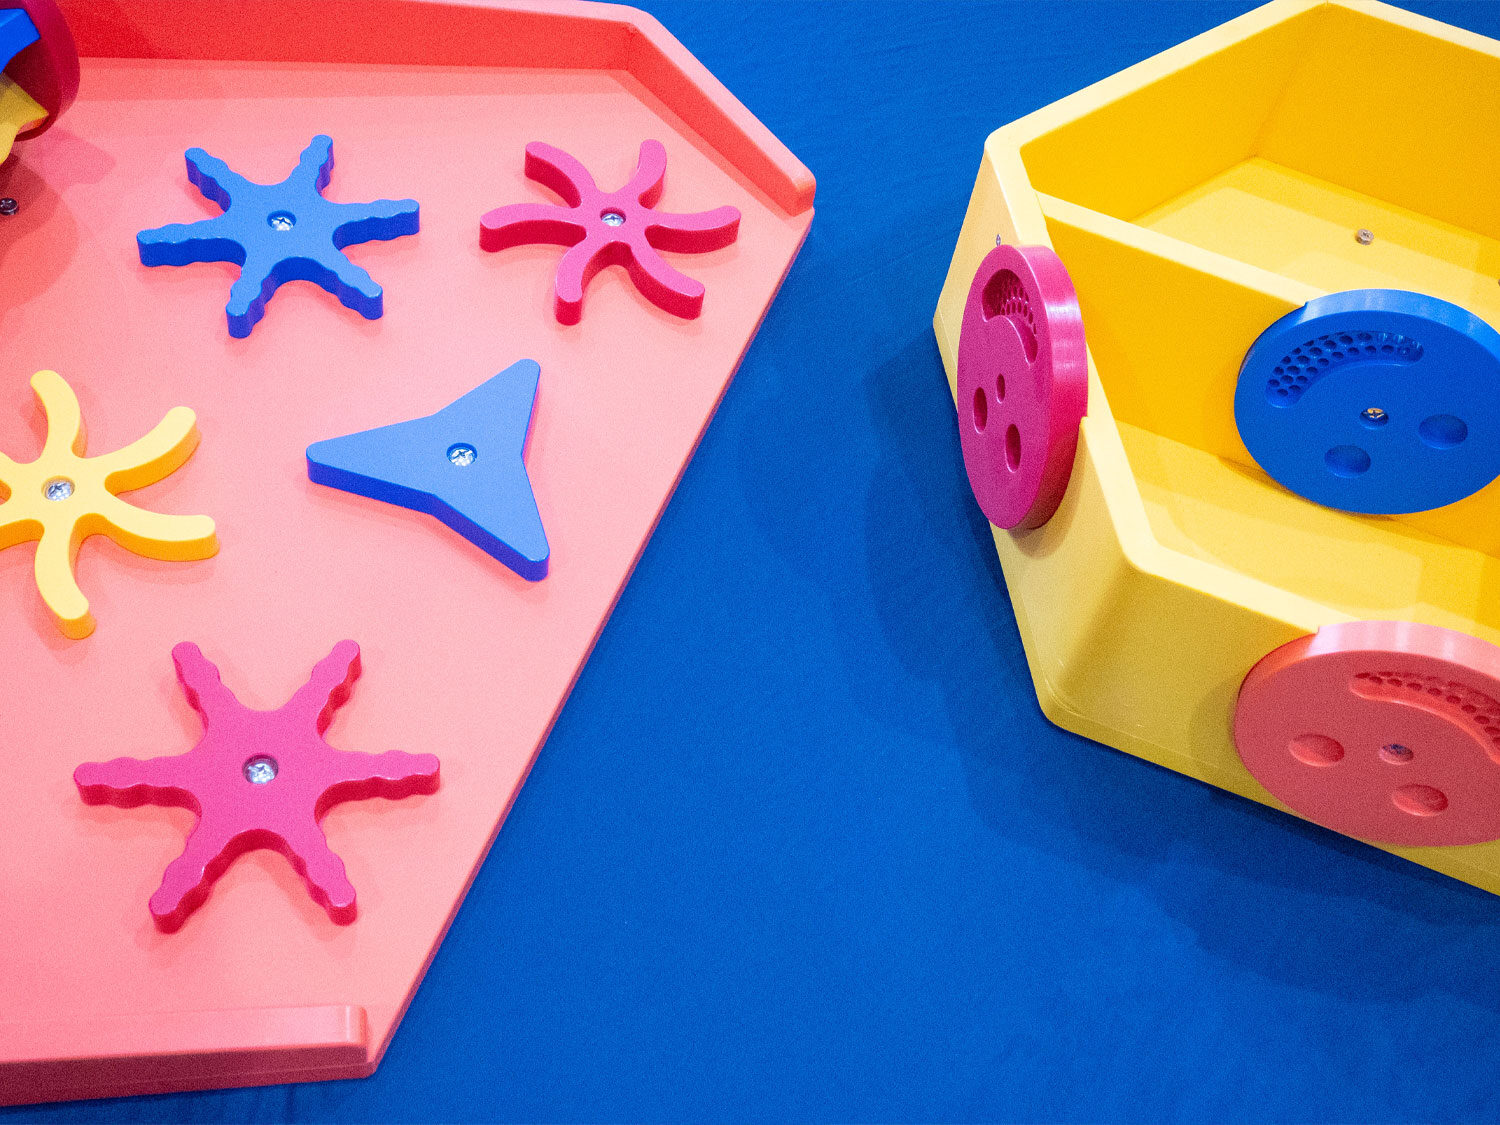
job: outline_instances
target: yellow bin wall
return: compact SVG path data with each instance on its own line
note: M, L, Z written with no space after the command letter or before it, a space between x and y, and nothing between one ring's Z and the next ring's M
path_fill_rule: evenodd
M1281 807L1242 766L1229 733L1241 679L1269 650L1329 623L1352 619L1400 619L1437 624L1500 643L1500 483L1444 509L1391 518L1326 510L1282 489L1257 468L1236 433L1232 405L1239 364L1251 342L1273 321L1319 294L1353 288L1404 288L1448 299L1500 325L1500 212L1492 206L1500 165L1500 112L1482 113L1477 91L1500 89L1500 44L1380 4L1279 0L1000 129L990 136L934 322L951 389L963 307L976 267L997 241L1054 247L1078 289L1090 351L1090 399L1068 494L1047 526L1021 534L994 533L1042 709L1058 725L1270 805ZM1384 849L1500 893L1500 841L1467 847ZM1367 246L1352 237L1363 226L1377 235Z

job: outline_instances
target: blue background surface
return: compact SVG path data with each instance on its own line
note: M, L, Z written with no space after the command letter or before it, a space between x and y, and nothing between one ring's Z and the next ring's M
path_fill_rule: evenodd
M1249 4L648 3L654 13L818 175L818 214L810 237L376 1075L368 1080L12 1110L36 1120L707 1120L1471 1121L1500 1118L1500 899L1051 727L1038 712L988 531L969 496L930 319L987 135L995 127L1235 15ZM1500 36L1500 4L1411 4L1456 25Z

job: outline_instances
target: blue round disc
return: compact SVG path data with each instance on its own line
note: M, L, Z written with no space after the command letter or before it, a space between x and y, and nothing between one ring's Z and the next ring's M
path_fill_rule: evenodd
M1242 362L1235 398L1235 418L1242 440L1259 465L1275 480L1303 497L1329 507L1361 513L1394 514L1434 509L1470 496L1500 475L1500 333L1467 309L1411 291L1349 290L1317 298L1272 324L1254 342Z

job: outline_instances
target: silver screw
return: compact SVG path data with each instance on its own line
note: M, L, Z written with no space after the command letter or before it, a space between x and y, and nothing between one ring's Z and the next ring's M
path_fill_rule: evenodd
M256 757L245 763L244 770L244 775L249 782L256 785L263 785L269 783L277 776L278 768L274 759L267 757Z
M0 215L13 215L17 213L19 209L18 203L14 198L8 197L0 198Z
M44 484L44 496L51 501L60 501L65 500L71 496L74 490L74 485L72 481L66 478L56 478Z
M285 212L277 212L269 216L267 220L269 226L273 229L282 232L290 231L295 227L296 221L294 216Z
M625 216L619 212L611 211L606 211L601 217L604 224L610 227L618 227L624 224L625 220Z
M472 465L476 459L477 453L474 447L465 443L458 443L449 448L447 455L449 459L455 466L464 467Z
M997 247L1003 244L1003 236L997 233L995 237L995 244Z
M1364 245L1368 245L1372 243L1374 239L1374 235L1372 231L1366 228L1360 228L1356 233L1356 239L1359 244Z

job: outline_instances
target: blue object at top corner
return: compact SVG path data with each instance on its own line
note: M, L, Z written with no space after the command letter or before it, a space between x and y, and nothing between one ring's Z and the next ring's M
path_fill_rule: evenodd
M38 40L39 34L29 16L24 10L18 8L0 9L0 69L9 65L10 61L22 50Z

